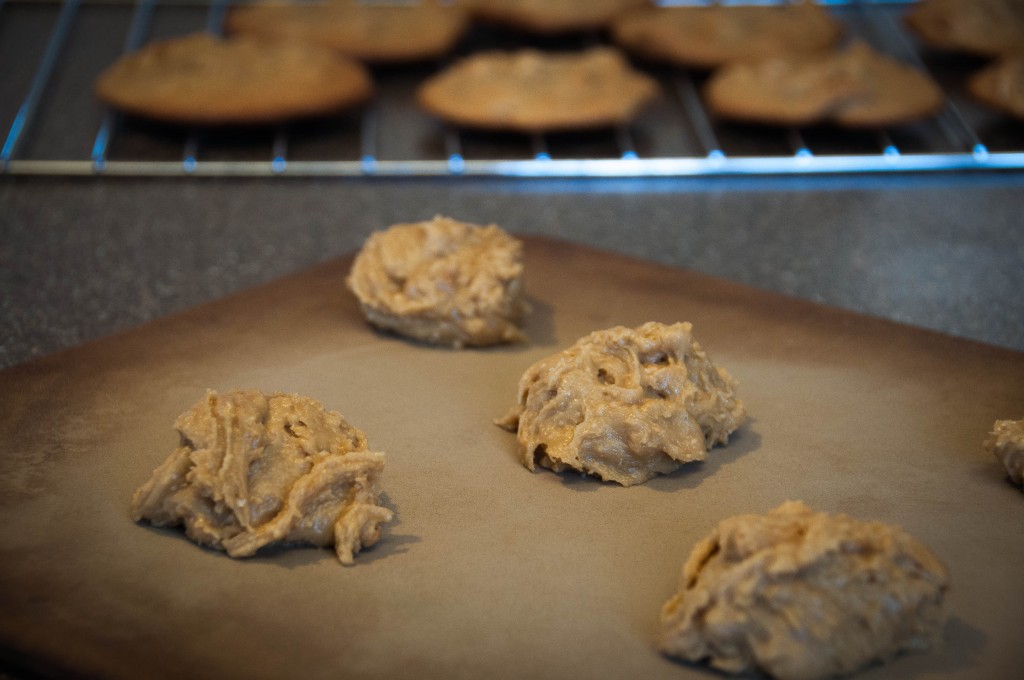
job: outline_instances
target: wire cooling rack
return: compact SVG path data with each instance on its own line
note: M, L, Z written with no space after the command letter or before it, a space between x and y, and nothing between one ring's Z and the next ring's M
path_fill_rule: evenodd
M606 40L599 33L543 42L488 27L475 27L456 53L442 62L374 69L378 95L366 109L341 116L267 128L219 129L165 126L125 117L102 106L91 94L92 80L111 61L153 39L199 30L219 32L228 3L224 0L0 0L0 121L0 131L7 130L0 156L0 175L231 176L661 176L983 171L1024 168L1024 125L974 103L964 92L965 79L984 64L976 59L928 51L903 29L902 15L911 2L840 0L822 3L843 22L849 34L930 73L947 93L943 111L933 119L884 131L844 131L829 127L771 128L717 122L704 108L700 94L703 75L667 67L640 65L660 80L663 97L631 125L604 131L530 136L462 131L444 125L416 108L413 95L418 84L455 58L483 47L536 46L553 49L589 46Z

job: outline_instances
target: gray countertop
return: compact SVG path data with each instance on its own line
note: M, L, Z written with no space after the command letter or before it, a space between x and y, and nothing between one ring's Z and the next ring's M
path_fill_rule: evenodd
M1004 347L1024 349L1024 172L884 177L858 176L805 178L572 180L426 179L237 179L3 178L0 182L0 366L9 366L112 334L354 251L372 230L442 214L466 221L498 224L516 234L543 234L706 273L757 287Z

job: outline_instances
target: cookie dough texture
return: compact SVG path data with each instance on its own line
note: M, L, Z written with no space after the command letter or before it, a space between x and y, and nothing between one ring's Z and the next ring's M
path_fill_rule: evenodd
M590 30L598 30L606 26L615 16L628 9L649 4L649 0L472 0L470 6L477 19L536 34L548 35Z
M787 5L649 7L620 15L611 25L611 35L616 43L631 53L644 58L666 62L685 67L709 69L737 60L762 59L785 54L818 52L834 46L843 35L842 25L827 11L812 2Z
M121 58L101 73L95 83L95 92L101 101L126 113L178 124L259 124L333 113L364 102L372 96L373 86L369 73L362 65L322 47L289 43L271 43L244 36L223 39L204 32L153 42Z
M535 363L524 373L518 386L518 404L496 424L517 433L524 465L532 471L538 464L558 472L571 469L629 486L675 470L683 463L704 460L709 449L716 444L724 444L745 419L745 408L735 394L736 382L725 370L715 367L693 335L691 323L663 324L651 321L637 328L617 327L588 334L566 350Z
M417 101L424 110L447 122L464 127L523 133L540 133L606 127L628 123L658 95L658 85L654 79L632 68L617 49L605 47L595 47L581 52L545 52L528 48L508 52L498 50L481 52L462 59L426 81L417 91Z
M1003 58L988 66L972 76L967 83L968 91L979 101L992 108L1024 121L1024 55Z
M362 61L376 63L395 63L421 60L443 56L453 48L469 26L469 14L459 6L427 1L410 4L386 4L370 5L354 0L333 0L329 2L300 3L268 2L234 6L227 15L224 28L228 33L250 35L270 39L307 42L323 46Z
M789 55L747 62L735 62L718 69L706 83L705 95L709 108L719 117L738 121L770 124L801 125L830 122L847 128L875 128L908 123L935 115L944 104L944 96L938 85L922 71L875 51L863 42L855 42L843 50L809 55Z
M1021 485L1024 491L1024 419L1020 420L1001 420L994 423L993 429L984 443L985 449L994 455L997 460L1002 464L1011 481L1017 485Z
M135 521L145 520L156 526L184 525L186 534L196 543L222 551L235 558L251 556L266 545L295 543L334 547L341 564L352 564L355 553L378 542L384 524L392 519L392 512L380 505L380 480L384 466L384 454L368 450L366 436L337 413L325 410L318 402L302 396L246 390L219 393L211 391L175 422L181 443L132 496L132 515Z
M968 53L985 57L994 57L1013 54L1024 54L1024 0L921 0L911 5L905 17L908 27L927 44L937 49Z
M370 236L355 259L347 280L348 287L356 296L367 319L373 326L427 343L454 347L481 346L521 341L525 338L518 324L528 307L522 297L523 244L496 225L480 226L438 216L430 221L395 225Z
M800 502L789 501L765 515L743 515L724 520L695 547L684 565L680 589L662 609L660 647L666 654L693 662L708 661L713 668L732 673L746 673L758 670L779 680L812 680L851 673L872 662L889 660L901 652L924 650L939 641L945 620L944 598L950 584L947 570L930 550L898 527L815 512Z

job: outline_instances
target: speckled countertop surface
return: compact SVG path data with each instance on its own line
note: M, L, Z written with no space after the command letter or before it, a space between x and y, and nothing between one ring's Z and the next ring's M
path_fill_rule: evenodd
M1024 349L1024 173L882 177L597 180L387 179L68 179L12 177L0 179L0 366L9 366L112 334L354 251L372 230L442 214L477 223L495 222L514 233L547 235L719 276L757 287L1017 350Z

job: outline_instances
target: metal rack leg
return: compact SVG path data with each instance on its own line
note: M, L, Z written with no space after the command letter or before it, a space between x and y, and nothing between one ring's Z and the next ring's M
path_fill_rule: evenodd
M452 127L446 127L444 135L444 145L447 158L447 164L449 172L456 174L461 174L465 167L465 160L462 151L461 139L458 130Z
M802 133L797 127L792 127L787 130L787 139L794 156L798 158L809 158L814 155L807 145Z
M121 121L121 115L116 111L108 108L105 112L92 147L91 158L95 172L102 172L106 167L110 143L116 133ZM142 0L136 5L122 51L128 53L135 51L142 45L147 35L152 22L153 13L157 0Z
M552 157L545 136L540 133L536 133L530 136L531 147L534 159L539 160L550 160Z
M371 104L364 110L361 120L360 152L362 166L365 173L375 173L377 160L379 153L379 110L377 105Z
M688 119L707 157L712 158L724 158L725 155L715 134L709 117L705 109L691 77L688 73L673 80L675 88Z
M621 159L628 160L638 159L638 155L631 130L627 124L617 126L615 131L616 141L619 151Z
M19 108L0 153L0 172L6 171L11 160L16 154L25 137L25 133L30 127L35 117L38 106L52 75L54 68L73 25L81 0L66 0L62 6L42 59L32 79L28 94Z
M284 172L287 166L287 161L289 137L289 130L287 124L282 124L276 129L273 143L271 169L273 173L278 174Z

